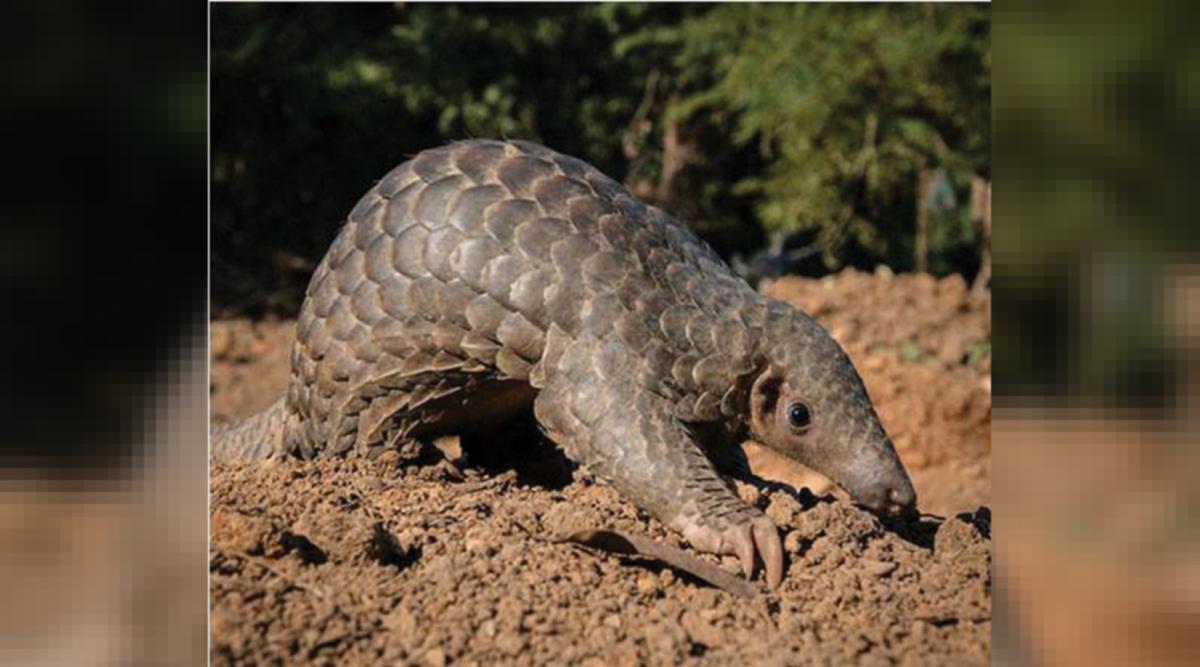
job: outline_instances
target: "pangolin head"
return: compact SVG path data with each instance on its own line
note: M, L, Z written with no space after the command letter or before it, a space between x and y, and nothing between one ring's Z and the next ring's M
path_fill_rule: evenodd
M749 425L752 438L828 477L848 492L853 501L878 514L905 514L915 511L916 495L908 475L878 417L860 377L845 351L824 329L806 314L777 302L771 305L771 321L767 327L766 364L753 381L749 404Z

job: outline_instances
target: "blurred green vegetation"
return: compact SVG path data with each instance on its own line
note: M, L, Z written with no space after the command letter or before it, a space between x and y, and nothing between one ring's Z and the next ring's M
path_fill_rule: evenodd
M717 4L397 5L218 4L211 7L212 241L214 310L295 309L309 273L358 197L391 167L424 148L467 137L526 138L585 159L690 225L724 255L748 255L765 247L814 248L779 268L818 275L845 265L976 275L985 246L972 186L990 180L990 10L982 5L799 5ZM918 235L918 209L924 211L925 233Z
M996 238L996 322L996 384L999 398L1042 404L1044 395L1116 407L1163 406L1190 381L1181 362L1188 353L1175 338L1184 327L1177 305L1195 297L1171 289L1172 276L1197 274L1197 235L1188 203L1198 136L1195 130L1198 72L1191 5L1154 0L1136 5L1105 3L1100 11L1078 5L1052 10L1041 3L1023 0L995 10L1003 48L996 76L997 177L1005 187L995 209L1005 228Z

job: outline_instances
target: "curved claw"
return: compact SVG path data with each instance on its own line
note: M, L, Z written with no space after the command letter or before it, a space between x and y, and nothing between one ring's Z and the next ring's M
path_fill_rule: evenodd
M698 550L724 555L733 555L740 560L745 577L752 578L756 553L763 562L767 586L773 590L780 585L783 575L783 549L777 528L769 518L760 514L726 526L720 529L693 521L687 521L677 526L691 545Z
M755 559L755 544L752 535L752 528L750 524L739 526L734 526L729 529L732 533L732 550L742 563L744 573L747 579L753 578Z
M778 529L768 517L758 517L752 522L753 537L756 546L764 565L768 588L775 589L780 585L783 575L783 551Z

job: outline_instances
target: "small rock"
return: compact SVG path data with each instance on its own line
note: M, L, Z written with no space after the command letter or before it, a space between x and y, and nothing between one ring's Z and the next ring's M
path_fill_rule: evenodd
M378 477L374 476L364 476L358 480L358 487L365 493L375 493L381 490L384 485L383 481Z
M434 440L433 444L448 461L457 462L464 460L464 453L459 436L444 436Z
M610 664L616 667L636 667L641 664L636 653L627 645L623 648L618 648L616 654L609 656Z
M935 536L934 547L935 556L940 560L952 559L965 550L984 541L977 526L967 518L971 515L960 515L945 522L939 527ZM986 525L990 525L990 521Z
M232 511L216 510L211 517L211 540L214 547L238 553L258 554L263 552L265 543L271 532L271 522L265 518L251 516Z
M785 527L792 526L795 518L802 510L801 506L791 494L785 493L776 493L771 496L770 502L765 511L768 517L778 526Z
M444 651L439 648L435 648L426 652L424 656L425 662L427 664L431 667L445 667L446 663L446 657Z
M752 485L739 482L735 482L738 494L741 499L752 506L758 506L762 498L762 494L758 488Z
M648 573L643 573L638 579L636 584L638 592L643 595L657 595L661 589L661 585L659 579Z
M510 655L516 655L526 648L527 641L522 635L514 633L508 633L500 637L496 642L496 646L504 653Z
M873 560L864 560L863 565L866 572L872 576L881 577L887 577L897 568L898 564L894 562L879 561Z
M697 610L710 609L716 607L721 600L721 596L714 589L703 589L696 592L693 598L692 608Z
M401 607L384 617L383 622L383 626L402 640L411 640L416 638L418 626L417 620L413 614L406 608Z
M472 537L466 539L464 545L467 552L474 554L489 555L495 551L491 543L482 539Z
M719 629L704 621L698 613L693 611L686 611L680 619L680 624L692 641L710 647L720 646L723 642L723 634Z
M377 464L386 469L396 468L399 464L401 459L399 452L393 449L389 449L379 454L375 461Z
M803 543L804 537L799 531L791 530L785 536L783 542L784 550L789 553L796 554L800 552Z

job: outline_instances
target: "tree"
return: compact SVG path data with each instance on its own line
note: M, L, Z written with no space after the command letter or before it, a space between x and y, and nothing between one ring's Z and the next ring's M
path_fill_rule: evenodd
M986 6L753 4L721 6L686 19L673 34L656 33L658 43L677 43L678 86L685 92L667 112L667 119L700 121L731 116L734 143L755 147L767 166L762 172L745 175L737 185L738 192L755 195L761 223L777 233L814 230L830 269L856 255L902 268L912 267L924 259L914 257L916 212L921 198L932 198L935 191L918 185L944 174L961 195L969 192L973 176L990 176L990 12ZM967 207L957 207L929 239L938 255L930 266L941 273L956 265L954 254L966 243L977 258L980 238Z
M965 192L972 174L988 175L988 10L977 6L826 6L673 4L445 5L396 3L360 5L219 4L212 7L212 282L214 303L232 310L263 306L294 313L311 270L356 200L371 183L401 160L425 148L467 137L503 137L533 140L585 159L690 225L724 255L762 247L766 231L816 234L830 266L886 262L902 269L912 266L917 173L922 166L947 174L952 190ZM978 262L978 235L959 209L933 212L930 239L932 271L972 270Z

